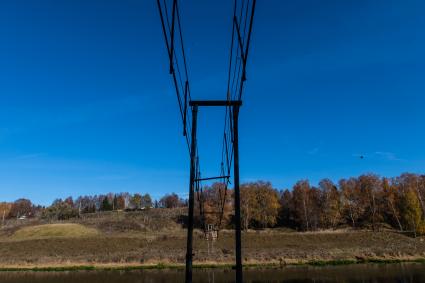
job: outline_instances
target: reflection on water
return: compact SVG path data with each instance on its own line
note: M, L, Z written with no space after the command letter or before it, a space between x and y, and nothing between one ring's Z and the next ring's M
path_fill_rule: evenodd
M394 282L425 282L425 264L389 264L385 265L371 264L366 265L355 265L331 267L289 267L282 269L271 269L265 270L251 269L244 272L245 282L254 283L282 283L295 282L299 283L310 282L322 283L327 282L345 282L349 283L366 282L374 283L383 282L389 283ZM151 283L174 282L184 282L184 270L141 270L139 271L94 271L50 272L4 272L0 273L0 282L5 283L25 283L29 282L34 283L76 283ZM207 270L195 270L194 275L193 282L212 283L227 283L234 282L234 272L231 270L209 269Z

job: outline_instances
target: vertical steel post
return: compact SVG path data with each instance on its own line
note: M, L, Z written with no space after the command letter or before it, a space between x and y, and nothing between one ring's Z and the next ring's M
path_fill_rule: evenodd
M235 203L235 229L236 251L236 283L243 283L242 260L242 256L241 233L241 220L240 201L239 162L238 132L238 123L239 109L239 105L233 106L233 122L234 142L233 140L234 146L234 190L235 195L234 199Z
M198 106L196 105L192 107L192 120L191 143L191 149L190 153L191 159L190 169L189 200L188 225L187 243L186 262L186 268L185 283L192 283L192 269L193 251L192 253L193 245L193 231L194 199L194 194L196 158L196 146L197 141L196 137L197 129L197 120Z

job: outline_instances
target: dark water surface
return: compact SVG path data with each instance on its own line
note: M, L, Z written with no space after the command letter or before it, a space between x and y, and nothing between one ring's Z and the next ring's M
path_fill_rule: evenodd
M425 264L418 264L410 263L408 264L387 264L385 265L373 264L338 266L320 267L289 267L282 269L267 269L263 270L253 269L244 271L245 282L255 283L278 282L362 282L425 282ZM81 271L59 272L0 272L0 283L6 283L111 283L143 283L184 282L184 270L140 270L136 271ZM194 273L194 282L208 282L223 283L234 282L234 272L230 270L211 269L201 270L196 269Z

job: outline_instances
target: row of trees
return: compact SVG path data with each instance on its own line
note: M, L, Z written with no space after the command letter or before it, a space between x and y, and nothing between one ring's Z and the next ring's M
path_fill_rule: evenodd
M8 203L4 202L0 204L0 210L3 219L13 218L28 217L36 217L42 208L43 207L34 205L31 201L27 199L21 198L12 203Z
M91 213L103 211L124 210L133 211L154 208L172 208L185 206L186 202L180 198L174 193L165 195L158 201L153 201L149 194L142 195L140 194L121 193L117 194L110 193L106 195L80 196L74 200L71 196L65 199L57 199L48 207L37 206L27 199L19 199L12 203L0 203L0 210L3 219L40 217L44 218L62 220L73 218L85 213Z
M335 228L341 225L349 225L353 227L370 227L375 230L384 224L388 224L401 231L405 230L423 233L425 210L423 200L425 196L425 176L410 174L404 174L395 178L380 178L372 173L358 177L340 180L337 185L327 179L321 181L318 187L311 186L308 181L301 181L296 184L291 191L286 190L281 193L280 202L280 223L304 230L315 230L323 228Z
M401 231L412 231L416 233L424 233L425 227L424 221L425 211L425 175L406 174L393 178L382 178L373 174L366 174L356 178L342 179L337 184L328 179L321 180L317 186L313 186L306 180L302 180L296 183L292 189L278 190L272 187L271 183L260 181L241 185L241 201L242 223L244 228L287 227L305 231L311 231L321 229L334 229L340 227L346 227L379 229L384 225L391 226ZM91 213L99 211L148 209L154 207L171 208L187 206L187 202L174 193L166 195L158 201L153 201L149 194L142 195L125 193L115 194L110 193L106 195L84 196L55 200L51 206L45 207L35 206L27 199L20 199L11 204L2 204L8 209L7 214L3 211L3 215L12 218L39 216L52 219L66 219L86 213ZM216 224L222 227L231 226L234 213L233 204L232 190L226 190L223 184L217 183L203 189L203 193L195 196L195 212L200 224Z
M241 208L242 224L244 229L253 228L258 228L273 227L277 226L281 207L279 200L279 191L273 188L270 182L257 181L259 182L248 183L241 185ZM203 188L203 193L195 193L195 214L198 225L212 224L220 228L232 226L234 213L233 198L233 190L226 190L224 184L220 183L216 183L211 186L207 186Z
M321 180L318 186L312 186L306 179L296 183L291 190L278 191L272 188L271 183L259 182L242 185L241 191L243 224L244 228L257 227L270 227L283 226L305 231L309 231L321 229L333 229L344 226L350 226L354 228L370 228L374 230L378 229L385 225L390 226L401 231L410 231L421 234L425 232L425 208L424 204L425 192L425 176L410 174L404 174L395 178L381 178L373 174L367 174L356 178L342 179L336 184L328 179Z
M80 213L91 213L99 211L125 210L123 209L133 210L149 208L153 206L153 202L151 196L148 194L142 195L137 193L132 195L129 193L124 193L116 194L110 193L106 195L85 196L81 196L75 199L75 201L70 197L65 200L69 205L78 209Z
M425 175L406 174L393 178L382 178L373 174L366 174L356 178L342 179L337 184L328 179L321 180L317 186L313 186L306 180L302 180L296 183L292 189L278 190L273 188L271 183L262 181L243 184L241 188L241 208L243 228L288 227L303 231L312 231L322 229L333 229L344 227L380 229L384 226L391 226L401 231L410 231L416 233L425 233L425 205ZM221 227L231 226L233 211L232 198L227 198L223 207L223 184L214 184L210 187L203 188L207 193L197 196L195 207L197 214L205 224L215 224L220 223L220 209L224 209L224 215ZM198 206L199 197L203 197L204 207ZM229 191L227 195L231 196L233 192ZM200 213L201 209L205 213Z

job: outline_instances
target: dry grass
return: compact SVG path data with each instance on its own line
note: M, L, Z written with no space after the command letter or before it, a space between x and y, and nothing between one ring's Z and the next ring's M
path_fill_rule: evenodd
M23 223L18 225L10 225L0 231L0 266L27 266L112 265L122 266L163 264L170 265L179 265L184 264L186 249L186 230L181 227L180 216L186 211L153 211L130 213L115 213L91 215L82 219L75 219L69 222L45 224L36 221ZM379 260L407 260L425 258L425 238L413 238L388 230L378 232L366 231L355 231L348 229L335 231L305 232L301 233L286 229L269 229L260 231L243 232L243 252L244 262L250 264L287 264L317 262ZM194 242L195 264L232 264L234 260L234 230L221 230L219 239L212 244L205 240L201 231L195 230Z
M60 224L50 224L40 225L34 226L24 227L18 230L12 235L12 239L17 240L29 240L51 238L64 238L87 237L92 237L100 235L99 231L93 228L89 228L79 224L67 223L62 223Z
M154 265L159 263L170 265L183 264L185 259L186 231L182 229L169 233L148 232L107 234L100 232L93 234L82 233L72 238L69 233L65 238L62 234L44 232L40 238L40 233L25 233L20 240L0 240L0 266L21 265L44 266L79 265L83 264L96 265L100 264L123 265ZM250 264L287 264L326 261L399 260L425 258L425 243L419 239L412 238L392 232L381 232L351 231L336 233L310 233L282 232L278 233L248 232L243 233L243 249L244 262ZM223 231L216 242L208 244L200 231L195 231L194 244L195 264L231 264L234 259L234 231ZM83 238L82 235L91 235Z

